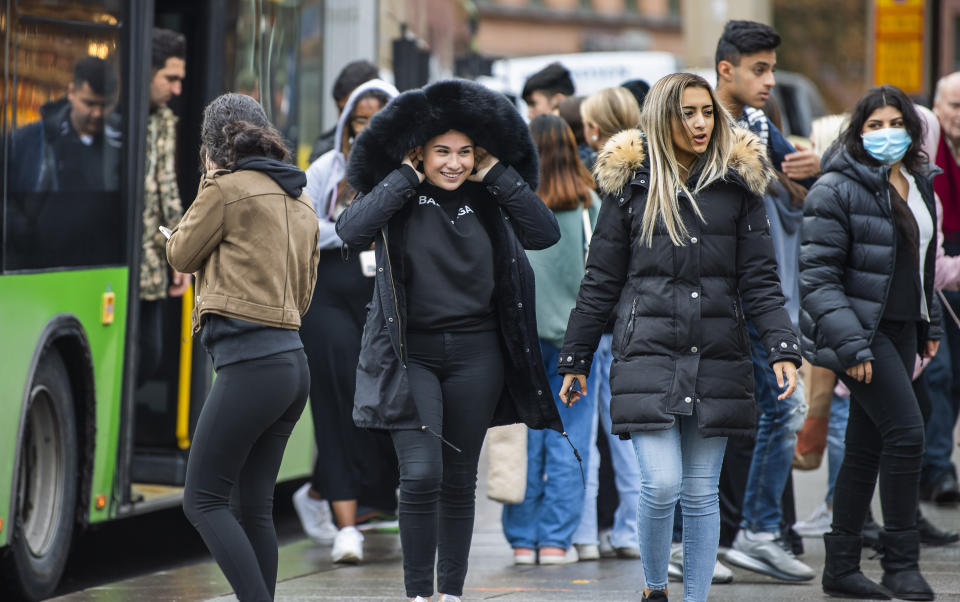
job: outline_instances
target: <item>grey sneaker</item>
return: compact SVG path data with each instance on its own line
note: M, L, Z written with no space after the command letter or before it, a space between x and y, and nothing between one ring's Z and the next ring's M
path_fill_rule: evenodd
M745 530L741 529L734 541L733 546L727 553L725 558L729 563L742 568L777 578L786 581L805 581L812 580L816 575L815 571L799 560L778 540L760 540L747 537Z

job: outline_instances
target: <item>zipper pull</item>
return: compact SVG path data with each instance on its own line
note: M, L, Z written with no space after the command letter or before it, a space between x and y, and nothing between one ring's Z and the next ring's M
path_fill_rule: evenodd
M422 424L421 431L428 432L437 438L443 443L447 445L458 453L462 453L462 450L447 440L428 426Z

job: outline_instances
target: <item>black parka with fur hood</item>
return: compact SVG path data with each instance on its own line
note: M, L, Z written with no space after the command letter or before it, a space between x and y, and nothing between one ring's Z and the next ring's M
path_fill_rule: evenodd
M744 318L744 306L760 333L771 364L785 360L800 365L799 344L784 306L767 219L761 197L772 175L761 141L745 129L734 127L734 145L726 175L703 190L697 198L704 220L697 218L688 199L680 198L680 214L690 233L685 245L675 246L661 223L655 230L651 248L639 241L650 179L650 168L643 133L631 129L612 136L598 157L595 171L603 198L577 303L570 316L558 366L561 373L589 374L591 360L608 317L615 307L611 373L611 416L614 434L669 429L678 416L696 414L702 436L750 436L756 423L753 368Z
M871 345L884 311L894 268L896 233L889 191L889 166L868 166L855 160L839 142L828 149L822 160L824 174L810 190L804 202L804 216L800 260L800 282L801 308L799 321L803 339L803 354L811 363L839 372L873 358ZM931 321L921 323L918 329L918 347L928 341L942 338L941 305L933 290L936 251L938 243L936 230L924 258L924 293ZM932 177L940 171L912 174L932 220L937 223Z
M536 326L534 275L523 249L549 248L561 237L555 217L536 194L538 165L536 149L527 127L514 107L502 96L475 83L462 80L445 80L400 95L373 117L354 144L347 168L347 179L361 193L339 218L335 229L348 248L359 252L375 242L376 265L375 288L365 324L358 367L353 419L359 427L390 430L425 429L411 397L406 369L406 309L404 252L406 227L416 187L399 168L406 152L451 129L464 133L502 162L491 170L483 184L467 181L460 188L477 201L471 204L490 237L494 253L496 310L499 320L505 372L505 386L491 426L521 422L535 429L549 428L564 432L543 366Z

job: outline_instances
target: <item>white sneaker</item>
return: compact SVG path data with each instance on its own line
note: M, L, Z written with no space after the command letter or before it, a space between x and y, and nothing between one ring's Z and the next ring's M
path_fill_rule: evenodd
M678 543L672 543L668 567L668 578L675 581L683 581L683 553L682 544ZM730 583L733 579L733 575L732 571L718 560L716 560L712 576L712 583L717 584Z
M821 503L813 512L807 520L796 522L793 527L794 531L799 535L803 537L820 537L831 530L832 510L827 507L826 503Z
M579 561L594 561L600 559L600 553L599 546L594 544L573 544L577 551L579 559Z
M575 563L579 561L579 557L576 547L570 546L564 555L550 556L539 555L539 565L563 565Z
M460 597L446 594L445 594L441 597L440 602L462 602Z
M814 579L816 575L816 571L796 558L792 553L775 534L750 532L746 529L741 529L736 536L732 547L725 556L726 561L741 568L764 574L786 581L808 581Z
M333 522L331 510L328 501L315 499L309 496L310 484L306 483L294 493L292 500L302 526L305 533L316 543L327 545L333 542L337 535L337 529Z
M332 549L331 556L334 563L342 563L355 564L361 562L363 558L363 546L364 536L359 530L352 526L348 526L340 530L337 534Z
M606 529L599 532L598 536L599 542L599 553L602 558L616 558L616 551L611 542L612 529Z
M427 602L429 601L425 598L421 596L417 596L417 597L413 599L413 602Z

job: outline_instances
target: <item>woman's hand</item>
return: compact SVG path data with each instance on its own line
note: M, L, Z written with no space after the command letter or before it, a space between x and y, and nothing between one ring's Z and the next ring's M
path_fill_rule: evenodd
M927 340L925 343L925 349L923 355L924 358L932 359L937 353L939 348L940 342L939 340Z
M781 389L786 388L778 397L778 400L782 400L791 396L795 391L797 384L797 370L793 362L787 361L780 361L773 364L773 370L776 376L778 385Z
M475 147L475 172L468 176L468 180L476 182L482 182L484 178L493 166L495 166L499 161L498 159L481 147Z
M564 405L569 407L576 403L579 399L587 393L586 375L580 374L564 374L563 381L559 396ZM579 386L579 390L571 388L575 379Z
M421 184L425 178L425 174L417 169L416 164L419 160L417 156L419 150L415 148L408 151L404 156L402 161L402 165L407 165L411 167L417 176Z
M851 367L846 370L846 374L857 381L869 384L872 379L872 361L866 361Z

